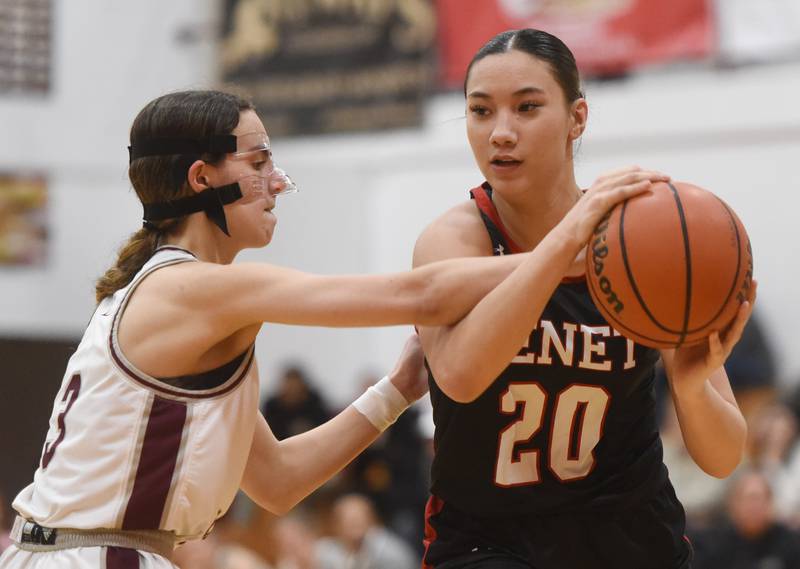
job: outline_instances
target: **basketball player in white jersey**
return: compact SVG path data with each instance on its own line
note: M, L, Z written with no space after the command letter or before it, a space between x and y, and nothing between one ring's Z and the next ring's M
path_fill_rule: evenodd
M57 393L40 464L32 483L19 494L13 504L18 514L12 533L13 544L0 558L2 569L65 568L147 569L172 568L170 553L177 543L206 536L241 487L257 504L280 515L344 467L427 389L419 343L410 339L393 372L326 424L295 437L278 442L258 410L258 374L253 345L263 322L329 326L368 326L401 324L446 325L459 321L501 280L533 290L554 256L565 254L558 247L540 248L528 254L484 259L455 259L394 275L320 276L264 264L232 264L237 253L247 247L264 247L273 236L275 195L294 189L289 179L273 166L266 130L249 103L235 96L212 91L188 91L160 97L143 108L131 130L129 177L144 207L144 225L121 250L118 261L97 284L98 305ZM660 174L631 169L592 189L554 231L585 242L601 216L614 204L643 191Z

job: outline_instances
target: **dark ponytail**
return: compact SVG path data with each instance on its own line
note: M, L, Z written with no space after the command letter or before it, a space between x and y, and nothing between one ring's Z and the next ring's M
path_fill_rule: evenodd
M179 224L179 220L170 220L165 222L158 222L142 228L130 236L127 242L119 249L117 259L114 265L107 270L104 275L96 281L96 300L98 304L107 297L111 296L118 290L127 286L156 250L162 237L171 229Z
M158 244L159 234L155 231L146 228L142 228L131 236L119 251L117 261L96 283L96 299L99 304L105 298L114 294L117 290L126 286L152 255Z
M135 119L131 129L130 138L132 143L138 140L162 138L184 138L203 139L216 134L230 134L239 123L240 112L254 108L251 102L233 94L209 90L205 91L183 91L162 96L148 103ZM196 160L201 159L209 163L215 163L225 158L223 154L182 155L152 156L135 159L129 167L129 178L142 204L165 202L192 195L187 179L188 168ZM96 282L96 298L98 303L128 285L136 274L154 253L161 239L179 226L185 218L179 218L151 223L134 233L120 249L116 263Z

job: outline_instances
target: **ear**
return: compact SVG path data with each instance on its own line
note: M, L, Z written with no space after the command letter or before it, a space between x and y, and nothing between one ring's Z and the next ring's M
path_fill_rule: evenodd
M199 193L209 188L209 183L207 175L208 164L201 160L196 160L190 166L187 173L187 180L192 190Z
M571 108L571 117L572 125L570 129L569 136L571 141L574 141L581 137L586 127L588 116L588 105L585 99L581 97L572 103Z

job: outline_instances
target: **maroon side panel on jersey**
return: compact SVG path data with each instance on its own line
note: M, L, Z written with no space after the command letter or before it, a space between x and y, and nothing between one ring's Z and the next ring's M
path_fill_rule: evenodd
M146 429L132 491L123 520L122 529L130 530L143 529L158 529L165 506L181 443L187 413L186 404L155 396Z
M106 552L106 569L140 569L138 553L136 550L124 548L109 546Z

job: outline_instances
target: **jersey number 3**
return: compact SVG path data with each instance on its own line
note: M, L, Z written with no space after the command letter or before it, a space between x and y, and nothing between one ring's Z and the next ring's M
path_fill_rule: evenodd
M604 421L610 400L610 395L603 387L579 384L572 384L557 395L554 404L549 446L548 467L561 482L568 482L585 478L595 466L593 450L601 438ZM494 480L498 486L507 487L536 484L541 481L539 468L540 450L516 450L516 444L530 441L542 427L547 401L547 394L540 384L535 382L511 383L500 397L500 411L505 414L514 414L522 407L521 416L500 433Z
M75 374L71 378L62 398L62 402L66 403L63 409L57 418L58 432L57 438L51 443L46 443L44 449L41 462L41 466L43 470L47 468L53 457L59 444L62 442L66 434L65 418L78 396L81 388L81 379L80 374Z

